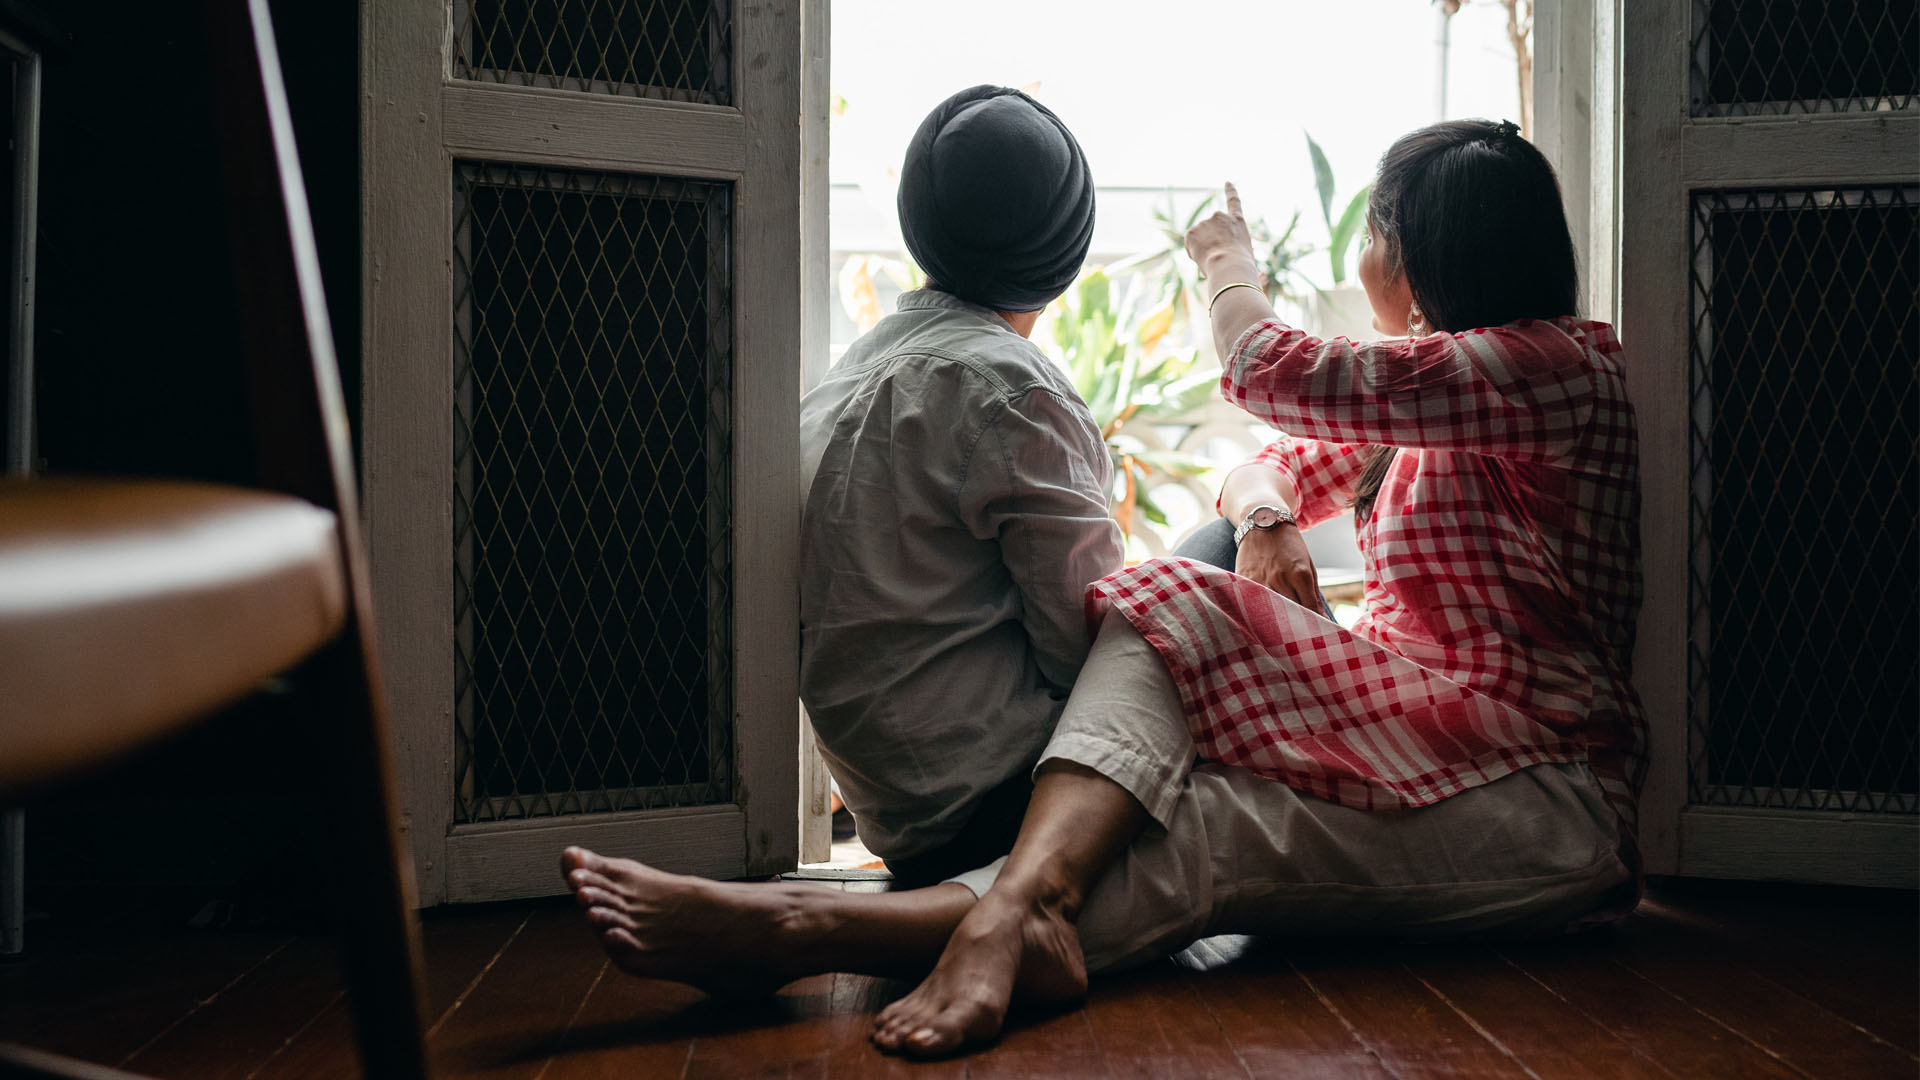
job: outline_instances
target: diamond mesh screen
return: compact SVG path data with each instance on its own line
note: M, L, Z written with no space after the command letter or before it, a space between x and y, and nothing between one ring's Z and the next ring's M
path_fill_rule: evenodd
M1920 288L1920 187L1695 193L1692 208L1690 691L1691 800L1695 803L1914 814L1918 811L1916 741L1920 736L1920 554L1916 545L1920 468L1920 323L1915 314Z
M1819 112L1886 111L1913 108L1920 85L1916 70L1916 42L1920 39L1915 0L1815 0L1693 0L1692 37L1692 114L1698 116L1735 116Z
M456 30L452 75L459 79L720 105L731 104L732 25L730 16L731 0L453 0L453 24Z
M459 164L454 179L456 682L456 820L465 822L728 801L731 741L729 199L725 185L485 164Z

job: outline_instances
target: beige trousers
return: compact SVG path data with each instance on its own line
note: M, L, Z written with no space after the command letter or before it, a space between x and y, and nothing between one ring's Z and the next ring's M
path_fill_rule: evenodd
M1108 615L1042 760L1076 762L1114 781L1138 799L1154 820L1090 894L1077 926L1090 970L1113 970L1146 962L1215 934L1369 934L1428 940L1475 934L1525 935L1552 932L1593 908L1633 876L1617 853L1617 824L1586 764L1534 766L1420 809L1363 811L1326 801L1236 767L1193 763L1194 751L1174 685L1159 656L1121 616ZM953 879L981 896L990 886L1004 859Z

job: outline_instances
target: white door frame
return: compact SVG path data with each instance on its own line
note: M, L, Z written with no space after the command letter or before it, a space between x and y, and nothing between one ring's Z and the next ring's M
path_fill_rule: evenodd
M367 526L399 760L404 815L423 905L561 892L557 855L570 842L716 878L791 870L797 856L797 675L798 397L802 379L795 346L802 336L800 144L802 32L801 0L737 0L733 5L733 106L722 107L453 80L449 0L362 0L363 294L363 439ZM452 184L454 161L470 159L715 180L732 185L733 479L734 801L720 805L463 825L453 824L454 665Z

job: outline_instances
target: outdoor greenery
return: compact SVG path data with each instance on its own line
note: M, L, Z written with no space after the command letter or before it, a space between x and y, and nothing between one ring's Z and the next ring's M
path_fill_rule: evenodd
M1102 268L1089 269L1050 310L1052 339L1105 440L1118 484L1111 509L1124 534L1131 536L1136 513L1157 525L1167 525L1167 516L1148 493L1148 479L1158 472L1174 477L1199 476L1210 464L1189 454L1150 448L1126 430L1128 425L1175 420L1203 405L1216 390L1219 371L1199 364L1199 349L1190 342L1190 334L1175 335L1187 283L1180 275L1179 261L1170 259L1126 266L1118 281Z
M1364 228L1367 203L1371 190L1371 184L1364 185L1347 201L1337 220L1332 213L1335 189L1335 182L1331 166L1321 147L1309 132L1306 137L1313 168L1318 199L1330 237L1328 246L1332 283L1337 286L1344 283L1346 276L1345 257Z

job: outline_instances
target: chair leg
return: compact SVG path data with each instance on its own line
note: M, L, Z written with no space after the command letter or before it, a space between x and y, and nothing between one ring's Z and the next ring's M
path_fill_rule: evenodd
M428 1074L424 1037L424 1002L421 955L413 899L411 859L401 846L382 694L356 627L351 626L306 669L318 708L314 721L316 779L344 796L323 829L330 845L347 986L367 1080L423 1080Z
M18 958L24 951L25 894L24 889L25 846L25 814L23 809L11 808L0 812L0 959Z

